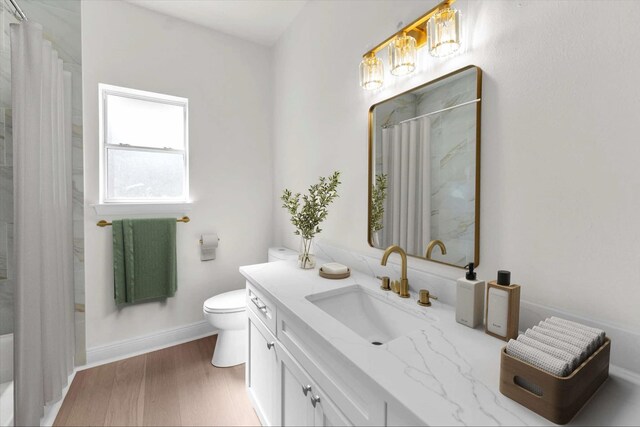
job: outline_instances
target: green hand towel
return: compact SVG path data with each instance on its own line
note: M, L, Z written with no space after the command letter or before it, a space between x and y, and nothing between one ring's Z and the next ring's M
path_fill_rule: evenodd
M132 219L116 220L112 222L113 237L114 297L117 305L137 302L144 300L170 297L175 294L177 287L176 246L176 218L160 218L158 219Z

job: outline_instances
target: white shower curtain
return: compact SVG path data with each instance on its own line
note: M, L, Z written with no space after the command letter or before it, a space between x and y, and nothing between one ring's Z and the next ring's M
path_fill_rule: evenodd
M14 238L16 275L15 304L15 355L16 425L38 425L45 405L58 400L72 370L75 343L74 330L73 278L71 150L71 78L69 73L63 71L63 63L49 41L44 41L42 27L32 21L11 25L11 77L12 83L15 234Z
M387 174L388 189L383 219L382 241L384 246L398 244L410 254L423 255L430 240L431 214L430 118L422 118L383 128L382 133L382 173Z

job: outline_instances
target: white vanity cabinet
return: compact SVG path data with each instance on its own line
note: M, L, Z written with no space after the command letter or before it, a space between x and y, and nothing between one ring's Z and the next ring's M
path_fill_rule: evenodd
M310 379L306 374L280 346L278 351L282 354L279 363L279 369L281 385L279 392L279 401L280 425L285 426L308 426L313 424L313 413L310 399L313 394L313 386Z
M277 425L276 410L275 392L278 378L278 357L275 342L275 338L261 321L249 309L248 324L248 362L246 366L246 385L250 397L262 424L267 425Z
M279 343L279 363L280 383L278 411L280 415L280 425L285 426L348 426L353 425L340 411L330 399L282 346Z
M278 308L266 294L247 282L248 330L248 360L246 368L246 383L250 399L263 425L314 426L385 425L385 402L369 387L364 385L351 375L350 366L334 359L321 343L317 343L305 333L304 323L291 319Z

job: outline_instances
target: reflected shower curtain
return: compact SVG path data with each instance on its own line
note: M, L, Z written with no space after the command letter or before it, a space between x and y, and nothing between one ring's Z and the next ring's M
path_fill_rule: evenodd
M382 173L387 174L388 189L383 218L382 242L384 247L397 243L410 254L423 255L430 240L431 214L431 178L430 119L426 117L382 128Z
M43 406L59 399L73 369L74 341L73 264L71 192L71 75L63 71L63 63L49 41L44 41L42 27L32 21L18 24L11 24L11 62L14 146L13 163L14 170L15 248L16 281L15 298L15 355L16 425L38 425L43 414Z

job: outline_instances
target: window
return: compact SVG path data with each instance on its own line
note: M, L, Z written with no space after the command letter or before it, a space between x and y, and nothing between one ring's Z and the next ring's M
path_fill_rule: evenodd
M188 99L114 86L99 84L100 102L100 132L101 154L100 164L101 172L100 197L101 203L176 203L188 201Z

